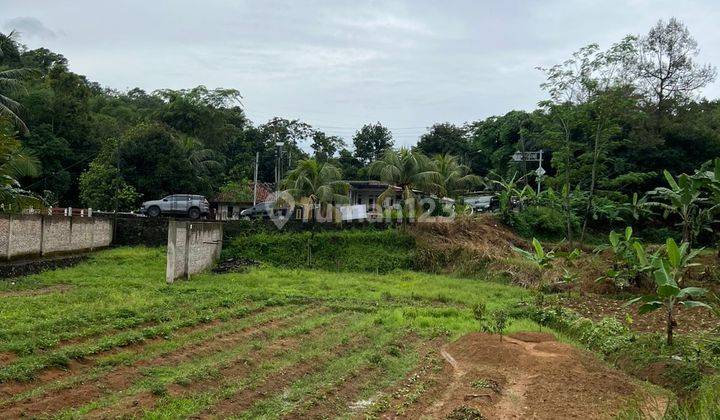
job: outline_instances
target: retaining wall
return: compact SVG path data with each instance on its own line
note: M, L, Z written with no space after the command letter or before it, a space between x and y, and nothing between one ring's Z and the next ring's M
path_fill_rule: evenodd
M188 279L193 274L199 273L208 269L219 259L222 248L223 230L223 224L218 222L202 222L169 220L168 227L166 281L171 284L175 279L182 278Z
M88 251L109 246L112 242L113 230L112 220L104 218L92 217L76 217L60 216L0 214L0 260L11 260Z

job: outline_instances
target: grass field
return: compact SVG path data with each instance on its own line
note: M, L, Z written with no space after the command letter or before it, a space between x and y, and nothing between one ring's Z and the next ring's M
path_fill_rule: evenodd
M399 394L395 386L416 370L437 368L437 345L479 328L471 306L482 298L490 311L511 306L527 296L527 291L503 284L402 271L379 275L255 267L248 272L219 275L206 274L169 286L164 283L164 249L122 248L102 252L75 267L0 283L0 410L6 416L111 417L132 415L151 418L204 417L322 417L328 414L346 416L389 409L401 412L404 404L416 397L424 384L414 384ZM510 325L509 331L538 328L529 321L519 320Z

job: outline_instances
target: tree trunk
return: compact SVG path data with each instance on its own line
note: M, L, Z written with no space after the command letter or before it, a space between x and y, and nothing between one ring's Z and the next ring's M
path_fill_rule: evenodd
M673 336L674 328L677 324L673 316L673 307L672 303L669 303L667 311L667 345L672 347L673 343Z
M568 193L564 195L563 201L563 205L566 218L566 237L571 247L573 243L572 233L570 199L569 197L570 191L570 131L565 121L561 119L561 123L565 134L566 153L565 184Z
M599 122L596 131L593 154L593 159L591 173L591 181L587 206L586 206L580 238L580 243L583 243L588 221L592 207L597 176L597 169L600 147L599 148L600 138L600 134L602 126Z

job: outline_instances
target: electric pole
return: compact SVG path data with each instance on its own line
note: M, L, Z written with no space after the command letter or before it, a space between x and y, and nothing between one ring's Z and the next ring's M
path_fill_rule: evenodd
M256 154L254 173L253 197L253 205L254 207L257 203L257 189L258 177L259 155L259 151L257 151Z

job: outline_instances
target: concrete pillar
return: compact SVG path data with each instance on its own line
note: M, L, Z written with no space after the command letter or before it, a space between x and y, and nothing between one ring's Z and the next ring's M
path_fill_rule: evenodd
M167 260L166 271L166 282L169 284L173 284L175 277L175 273L177 253L177 222L174 220L170 220L168 228Z
M184 244L185 242L184 251L184 271L185 279L190 280L189 257L190 259L190 235L193 224L189 222L185 222L185 235Z

